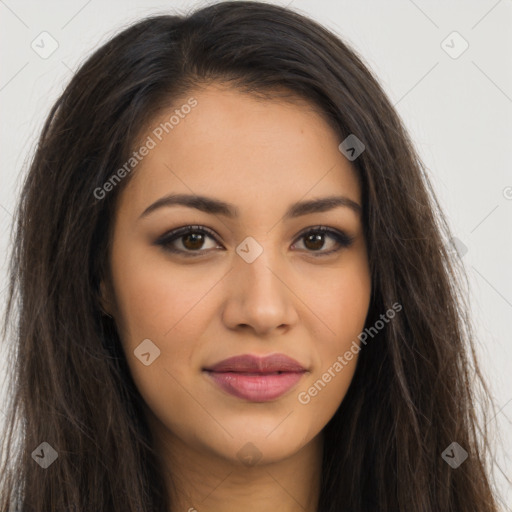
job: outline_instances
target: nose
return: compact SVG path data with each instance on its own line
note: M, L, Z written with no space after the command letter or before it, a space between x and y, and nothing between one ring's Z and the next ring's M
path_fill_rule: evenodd
M264 249L262 253L251 263L236 255L234 262L234 267L229 274L226 283L226 292L227 296L223 313L224 324L231 329L241 329L252 330L257 336L267 336L273 334L278 329L284 332L288 331L298 320L296 305L298 299L293 289L293 283L289 283L291 275L284 264L275 253L268 249Z

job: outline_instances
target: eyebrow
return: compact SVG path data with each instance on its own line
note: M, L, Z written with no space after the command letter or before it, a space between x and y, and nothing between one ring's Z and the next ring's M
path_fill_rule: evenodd
M169 194L159 199L146 208L139 217L139 219L147 216L158 209L178 205L196 209L209 214L220 215L230 218L235 218L239 217L239 210L236 206L214 198L199 195L177 194ZM356 214L360 215L362 210L361 206L356 202L344 196L331 196L327 197L293 203L284 215L283 220L286 220L309 214L328 211L338 207L346 207L352 209Z

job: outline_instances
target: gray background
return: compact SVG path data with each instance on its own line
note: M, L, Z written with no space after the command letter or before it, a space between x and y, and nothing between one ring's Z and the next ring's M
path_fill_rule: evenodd
M405 123L427 168L441 203L448 216L470 278L472 313L478 336L478 354L497 403L497 419L503 441L497 448L496 480L504 500L503 510L512 510L512 463L509 454L512 448L512 346L510 332L512 313L512 174L510 145L512 140L512 0L491 0L456 2L398 0L383 2L374 1L288 0L271 2L286 5L308 14L336 32L357 50L377 76ZM129 23L148 14L186 11L209 2L175 1L160 2L152 1L48 0L44 2L0 0L0 106L2 117L0 143L0 254L0 302L5 303L6 267L10 225L22 177L49 108L62 91L77 67L91 52ZM51 49L51 39L39 35L46 30L58 44L57 51L43 59L30 45ZM4 347L0 360L0 375L9 363L9 353ZM463 48L464 39L469 46L460 56L454 53ZM0 387L0 401L6 393Z

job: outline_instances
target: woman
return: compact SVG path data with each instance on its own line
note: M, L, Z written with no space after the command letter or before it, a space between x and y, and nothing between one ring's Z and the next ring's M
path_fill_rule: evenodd
M156 16L132 25L95 52L81 67L51 111L26 180L18 212L8 313L13 318L16 303L16 360L11 369L9 427L3 446L7 461L2 473L2 510L105 511L247 510L316 511L497 511L486 466L487 436L474 411L477 393L487 399L487 389L474 360L471 329L458 289L460 271L442 242L451 236L408 135L380 86L355 52L324 28L289 9L255 2L222 2L185 16ZM23 422L21 446L15 449L16 420Z

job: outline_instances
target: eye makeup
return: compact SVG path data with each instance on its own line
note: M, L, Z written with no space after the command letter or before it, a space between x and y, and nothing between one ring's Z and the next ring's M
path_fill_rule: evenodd
M213 249L200 249L208 237L213 240L219 245L216 234L210 229L204 226L196 225L188 225L170 231L161 236L155 241L155 245L161 246L164 250L173 253L182 255L186 257L195 257L204 255ZM315 226L307 228L300 233L296 239L296 241L303 239L306 247L306 252L312 253L316 256L320 257L332 254L340 251L351 246L355 238L342 231L324 226ZM338 245L335 248L325 251L314 249L308 250L306 244L319 244L323 246L328 238L334 241ZM176 242L180 242L183 248L176 247ZM186 242L190 247L185 246Z

